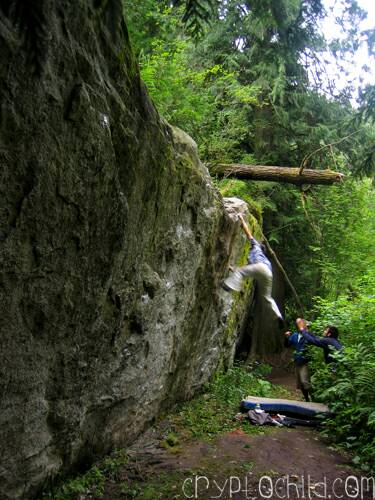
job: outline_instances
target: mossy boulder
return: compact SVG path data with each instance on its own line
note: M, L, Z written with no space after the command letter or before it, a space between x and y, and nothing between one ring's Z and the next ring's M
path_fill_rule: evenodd
M95 457L132 441L162 410L179 400L191 397L221 365L229 365L233 359L235 339L233 322L229 321L234 299L220 288L230 260L242 255L245 242L237 225L225 214L222 199L197 155L195 144L187 135L164 122L154 108L144 88L126 36L113 37L106 19L87 1L53 0L43 3L49 46L42 72L34 72L33 61L24 50L17 27L0 10L0 175L0 310L1 332L0 487L0 498L33 498L47 479L91 461Z

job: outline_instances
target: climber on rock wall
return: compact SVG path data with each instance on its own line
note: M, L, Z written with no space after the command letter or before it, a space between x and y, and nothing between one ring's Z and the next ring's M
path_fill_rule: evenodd
M238 215L245 233L250 242L251 247L249 253L247 265L233 270L229 276L224 280L223 285L224 289L228 291L240 291L242 287L243 279L250 277L255 279L257 283L259 297L263 300L274 316L278 321L279 326L283 328L284 321L281 313L275 301L272 297L272 284L273 278L271 261L266 257L262 246L253 236L248 226L244 220L242 214Z

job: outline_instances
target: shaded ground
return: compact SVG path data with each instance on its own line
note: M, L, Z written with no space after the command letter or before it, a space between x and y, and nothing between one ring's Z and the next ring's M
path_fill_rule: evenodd
M152 499L160 498L167 499L199 498L204 500L214 498L226 499L299 498L312 498L371 499L375 497L366 478L350 468L349 458L330 448L315 430L303 428L290 429L282 428L262 428L259 435L250 435L245 432L249 422L240 423L238 428L220 435L208 442L200 440L184 441L183 429L176 429L167 418L156 427L146 432L127 452L130 460L118 472L117 477L107 484L102 499L125 499L129 498ZM279 368L268 378L274 383L279 383L294 389L294 375Z
M295 397L295 399L301 399L301 392L296 389L296 379L294 369L286 370L282 368L274 368L270 375L267 375L265 378L273 384L277 385L281 385L287 388Z

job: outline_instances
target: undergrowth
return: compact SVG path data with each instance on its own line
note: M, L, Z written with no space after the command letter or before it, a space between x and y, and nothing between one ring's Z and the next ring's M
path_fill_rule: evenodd
M320 350L315 350L312 365L314 372L312 379L314 390L314 396L320 401L328 405L334 413L334 417L326 421L324 431L328 436L353 455L353 463L366 472L375 472L375 362L375 272L370 272L365 275L348 296L343 295L332 301L317 298L316 307L318 314L313 324L315 331L322 331L326 325L332 324L338 327L340 332L340 339L344 348L343 353L337 353L335 369L324 364Z
M238 422L233 417L238 412L240 401L247 395L269 397L280 397L288 395L288 391L282 387L274 386L263 378L270 370L266 364L246 368L242 365L235 365L226 372L216 375L210 383L205 386L203 392L192 400L179 405L169 414L162 417L163 423L167 422L167 426L160 434L159 446L166 449L171 453L179 454L187 443L195 440L209 441L216 436L240 428L245 432L250 434L266 432L264 428L251 426L248 421ZM187 471L177 471L171 474L150 474L150 469L144 472L140 471L132 456L125 450L117 450L99 462L84 474L67 480L42 494L40 499L68 500L111 497L107 490L111 487L116 487L116 498L133 498L142 499L167 498L167 491L171 492ZM139 479L128 479L129 470L134 471L135 466Z
M84 474L78 476L65 481L57 487L47 489L41 494L40 498L44 500L48 499L59 500L71 500L81 498L101 498L104 493L105 486L108 480L113 480L117 481L119 479L118 474L121 468L128 463L129 458L125 450L116 450L110 455L106 457L97 463L89 470Z
M262 377L269 372L269 366L261 365L255 368L246 368L242 365L238 364L229 369L226 373L218 374L205 388L202 394L190 401L181 405L171 417L174 426L181 428L185 437L208 440L221 433L230 431L238 427L239 423L232 418L238 411L240 401L248 395L263 397L280 397L288 395L288 391L282 387L273 385ZM263 428L254 427L245 422L241 426L245 432L250 433L264 432Z

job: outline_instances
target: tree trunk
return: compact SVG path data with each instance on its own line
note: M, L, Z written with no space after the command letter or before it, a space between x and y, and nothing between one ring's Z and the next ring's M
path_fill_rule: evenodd
M344 174L330 170L318 170L306 169L300 174L300 169L295 167L264 166L256 165L232 164L217 164L215 165L207 165L211 174L223 177L234 177L240 179L248 179L269 181L291 183L296 185L309 184L324 184L329 185L343 180Z

